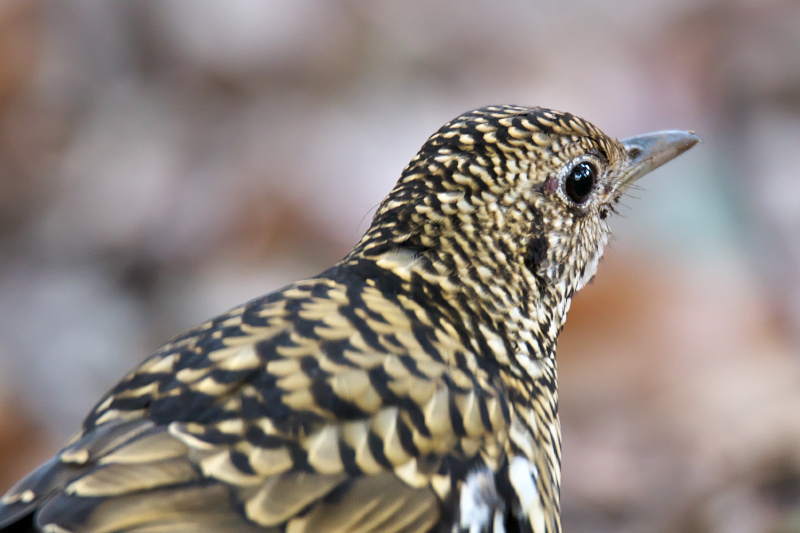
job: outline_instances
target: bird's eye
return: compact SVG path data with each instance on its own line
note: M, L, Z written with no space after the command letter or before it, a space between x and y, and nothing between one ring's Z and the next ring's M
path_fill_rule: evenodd
M583 204L589 197L593 189L596 178L596 168L590 163L586 162L582 162L574 166L564 181L564 191L569 198L577 204Z

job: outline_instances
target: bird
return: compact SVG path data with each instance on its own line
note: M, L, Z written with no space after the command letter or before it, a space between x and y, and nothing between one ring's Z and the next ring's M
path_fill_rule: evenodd
M574 294L593 279L609 237L608 217L631 184L701 141L693 131L670 130L617 140L575 115L544 108L503 105L480 108L460 115L433 134L401 173L399 181L379 206L367 231L345 258L322 273L247 302L172 339L123 378L92 409L73 438L57 454L11 488L0 500L0 531L59 533L274 533L351 532L560 533L561 436L558 415L556 348Z

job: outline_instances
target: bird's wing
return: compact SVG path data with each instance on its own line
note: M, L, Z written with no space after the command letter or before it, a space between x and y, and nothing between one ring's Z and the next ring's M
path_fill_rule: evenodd
M409 532L426 531L440 519L440 503L451 497L462 471L478 458L491 462L502 453L500 436L509 424L506 400L474 362L475 356L413 302L402 302L368 284L358 288L326 278L299 283L228 313L174 340L132 372L95 407L78 438L2 498L0 527L36 510L36 523L49 531L114 532L288 531L294 533L318 531Z
M370 531L425 531L439 518L436 497L429 488L411 488L388 471L373 475L353 477L344 472L324 474L289 464L289 444L261 450L258 454L264 462L258 464L260 472L244 473L233 465L231 446L210 447L197 442L189 446L165 427L146 422L118 424L99 435L100 447L92 437L63 453L16 487L5 498L6 505L22 516L37 507L36 525L51 531L110 532L198 532L329 531L333 532Z

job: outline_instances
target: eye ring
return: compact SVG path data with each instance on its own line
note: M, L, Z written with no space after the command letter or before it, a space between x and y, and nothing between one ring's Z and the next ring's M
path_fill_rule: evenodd
M580 160L571 167L562 180L562 188L564 195L577 205L582 205L588 200L594 190L598 175L598 170L595 164L587 160Z

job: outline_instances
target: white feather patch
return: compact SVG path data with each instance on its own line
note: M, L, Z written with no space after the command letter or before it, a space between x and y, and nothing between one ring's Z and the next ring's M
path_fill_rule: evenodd
M587 264L584 270L584 273L578 281L575 291L576 292L580 290L592 280L596 274L599 262L603 255L604 251L604 247L607 241L606 235L603 235L599 243L597 249Z
M509 479L512 486L517 494L523 514L527 517L533 529L534 533L544 533L545 527L545 518L544 509L542 505L536 485L536 479L538 476L538 470L535 465L531 465L527 459L521 456L515 456L511 461L509 465Z
M488 468L482 468L469 474L461 487L459 505L459 531L474 533L484 533L492 530L489 526L494 526L493 531L497 533L506 533L503 523L504 505L497 491L494 479L494 473Z

